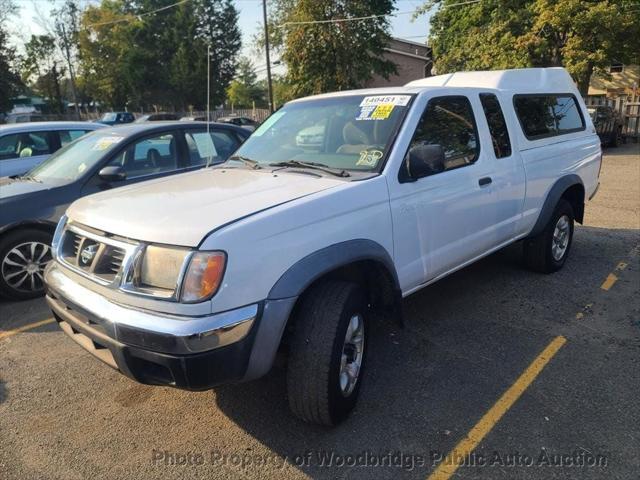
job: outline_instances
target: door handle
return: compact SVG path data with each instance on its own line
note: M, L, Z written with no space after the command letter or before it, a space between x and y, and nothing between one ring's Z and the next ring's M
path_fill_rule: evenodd
M478 182L480 186L484 186L488 185L492 183L492 178L490 177L482 177L484 178L480 178Z

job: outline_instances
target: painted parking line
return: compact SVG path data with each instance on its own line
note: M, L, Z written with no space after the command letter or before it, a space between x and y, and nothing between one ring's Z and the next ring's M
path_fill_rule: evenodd
M49 324L55 322L54 318L47 319L36 322L20 327L11 330L5 331L0 331L0 340L7 338L22 332L37 328L41 326Z
M611 273L610 273L602 284L600 289L607 291L615 284L618 279L618 278L615 274Z
M457 469L473 451L500 420L507 411L511 408L524 392L538 376L549 362L566 342L564 336L558 336L539 354L521 375L512 385L483 416L469 432L465 438L459 442L428 478L428 480L447 480L454 474Z

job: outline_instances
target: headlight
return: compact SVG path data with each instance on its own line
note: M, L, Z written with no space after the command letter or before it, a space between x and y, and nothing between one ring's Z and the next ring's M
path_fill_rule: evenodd
M141 261L139 273L139 286L170 290L172 294L176 290L182 269L185 261L190 252L188 249L177 249L150 245L146 247Z
M226 264L226 253L217 251L219 252L195 252L192 256L183 281L180 300L186 303L195 303L209 298L215 294L221 284Z
M149 245L144 250L136 265L132 277L123 285L123 289L131 292L168 300L180 301L186 303L194 303L206 300L215 294L221 284L226 264L226 254L220 251L206 252L193 251L188 249L173 248Z

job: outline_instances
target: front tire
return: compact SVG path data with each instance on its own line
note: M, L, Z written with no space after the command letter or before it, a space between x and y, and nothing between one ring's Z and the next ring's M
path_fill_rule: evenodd
M25 229L9 233L0 240L0 294L4 297L11 300L24 300L38 297L44 295L44 268L52 260L51 249L52 234L43 231L32 229Z
M568 256L572 242L574 227L574 213L571 204L564 199L560 199L544 230L537 236L524 240L524 261L528 268L543 273L552 273L562 268Z
M287 371L287 387L290 408L295 415L306 422L324 425L335 425L344 419L355 406L360 389L366 356L368 307L364 290L356 284L342 281L325 281L313 287L304 297L296 316Z

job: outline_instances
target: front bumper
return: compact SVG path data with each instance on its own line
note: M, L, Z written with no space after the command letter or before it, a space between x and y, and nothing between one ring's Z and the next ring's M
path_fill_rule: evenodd
M201 317L187 317L167 316L120 305L77 283L66 275L63 268L53 262L44 274L47 287L47 300L61 329L76 342L99 359L131 378L142 383L168 385L191 390L204 390L220 384L240 381L246 378L263 309L262 305L255 304L227 312Z

